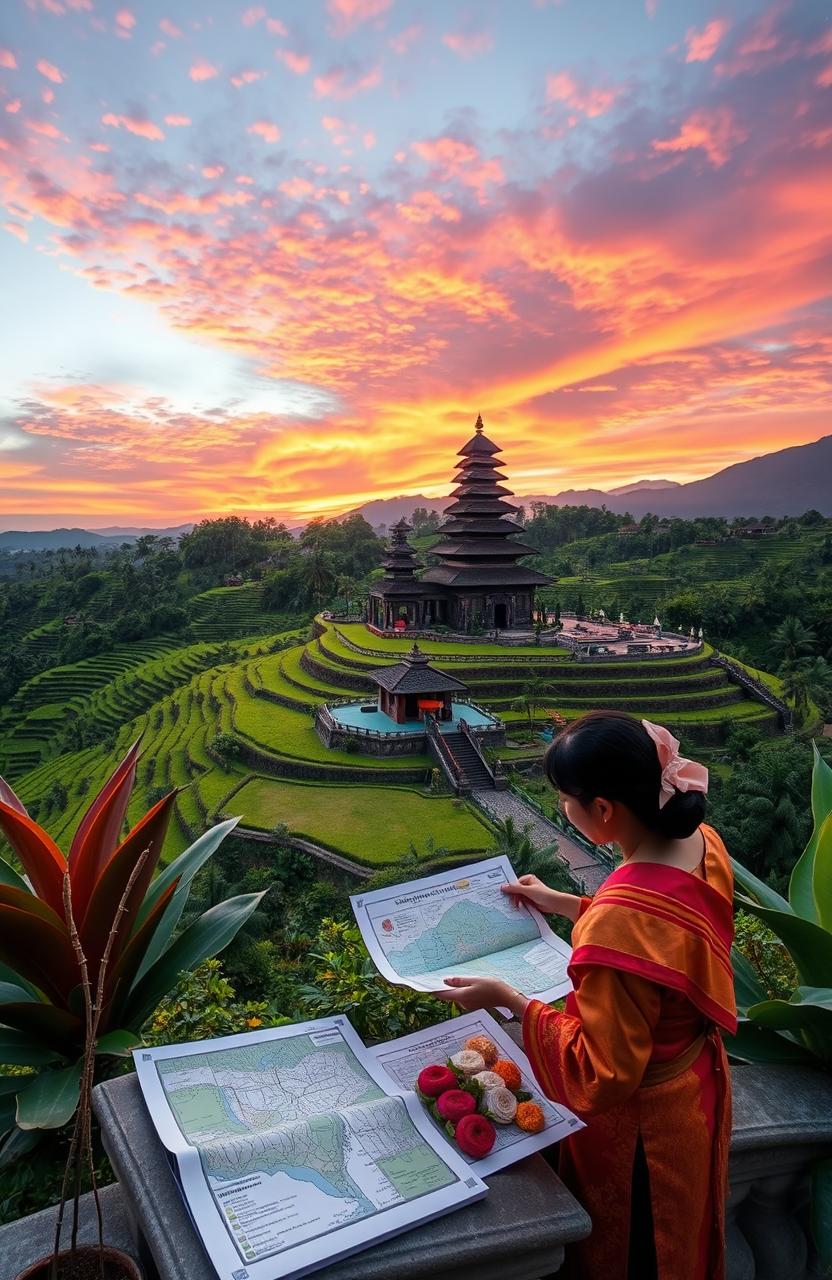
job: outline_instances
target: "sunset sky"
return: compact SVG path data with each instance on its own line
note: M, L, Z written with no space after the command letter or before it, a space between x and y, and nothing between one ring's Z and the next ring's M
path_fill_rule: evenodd
M0 528L174 524L218 513L271 514L293 523L406 492L445 495L456 452L481 411L489 432L505 449L510 485L520 496L652 478L698 479L736 461L832 433L832 9L826 0L297 0L248 5L231 0L2 0L0 10Z

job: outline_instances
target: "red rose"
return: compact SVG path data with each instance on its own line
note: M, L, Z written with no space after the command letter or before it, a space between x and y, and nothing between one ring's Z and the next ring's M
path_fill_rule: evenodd
M476 1101L472 1094L460 1089L450 1089L442 1094L437 1100L437 1108L443 1120L455 1124L465 1116L470 1114L476 1110Z
M420 1092L428 1097L437 1098L442 1094L451 1089L457 1089L457 1080L450 1068L439 1065L433 1065L425 1068L420 1072L417 1078L417 1086Z
M467 1155L476 1159L486 1156L493 1146L496 1138L496 1129L490 1120L475 1112L464 1116L455 1127L455 1138L462 1151Z

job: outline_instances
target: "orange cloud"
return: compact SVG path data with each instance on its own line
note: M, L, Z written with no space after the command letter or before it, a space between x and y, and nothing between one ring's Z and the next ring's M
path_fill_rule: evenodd
M59 68L44 59L39 59L36 64L36 69L45 77L54 83L58 84L62 84L64 80L63 75Z
M279 127L275 123L261 120L252 124L247 127L247 132L260 137L265 141L269 143L275 143L279 141L281 136L281 132Z
M337 100L345 100L376 87L381 84L381 68L377 66L363 73L356 73L345 67L336 67L324 75L314 78L313 85L317 97L332 97Z
M133 134L149 140L159 141L164 139L165 135L159 127L149 120L110 113L106 113L101 118L101 123L107 126L115 128L123 128Z
M594 118L604 114L611 109L619 96L620 90L613 88L581 87L572 75L567 72L547 75L546 90L546 101L551 102L561 102L590 118Z
M413 142L410 147L414 153L427 163L439 182L457 181L476 192L481 202L485 200L486 189L492 184L502 183L505 176L500 161L496 158L484 160L475 146L448 136L441 136L433 139Z
M166 115L164 118L166 124L171 127L186 127L191 125L192 121L190 117L182 115Z
M216 77L219 73L219 68L204 59L199 58L190 66L189 75L192 80L196 82L201 82Z
M717 49L728 29L729 23L724 19L713 19L700 31L690 28L685 35L686 56L685 61L689 63L708 60L713 57Z
M695 112L682 125L674 137L662 140L653 140L652 147L655 152L684 152L693 149L702 149L714 167L722 167L729 158L734 148L748 137L747 131L738 125L729 108L719 108L712 111Z

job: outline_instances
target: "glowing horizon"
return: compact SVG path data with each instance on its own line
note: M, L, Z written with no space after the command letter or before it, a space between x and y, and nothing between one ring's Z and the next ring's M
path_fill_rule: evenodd
M6 320L0 364L0 528L173 526L215 514L273 515L290 523L342 513L375 498L447 495L456 452L482 411L488 433L503 447L509 486L520 496L623 485L650 478L691 481L755 456L829 434L832 266L832 35L822 0L716 0L712 10L687 0L519 0L511 6L401 0L273 0L268 4L146 0L9 0L0 29L0 256Z

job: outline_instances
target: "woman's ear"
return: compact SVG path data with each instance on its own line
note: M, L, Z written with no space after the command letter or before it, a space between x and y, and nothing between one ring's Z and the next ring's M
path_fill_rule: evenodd
M602 797L596 797L594 803L599 821L605 825L612 819L614 812L614 806L612 802Z

